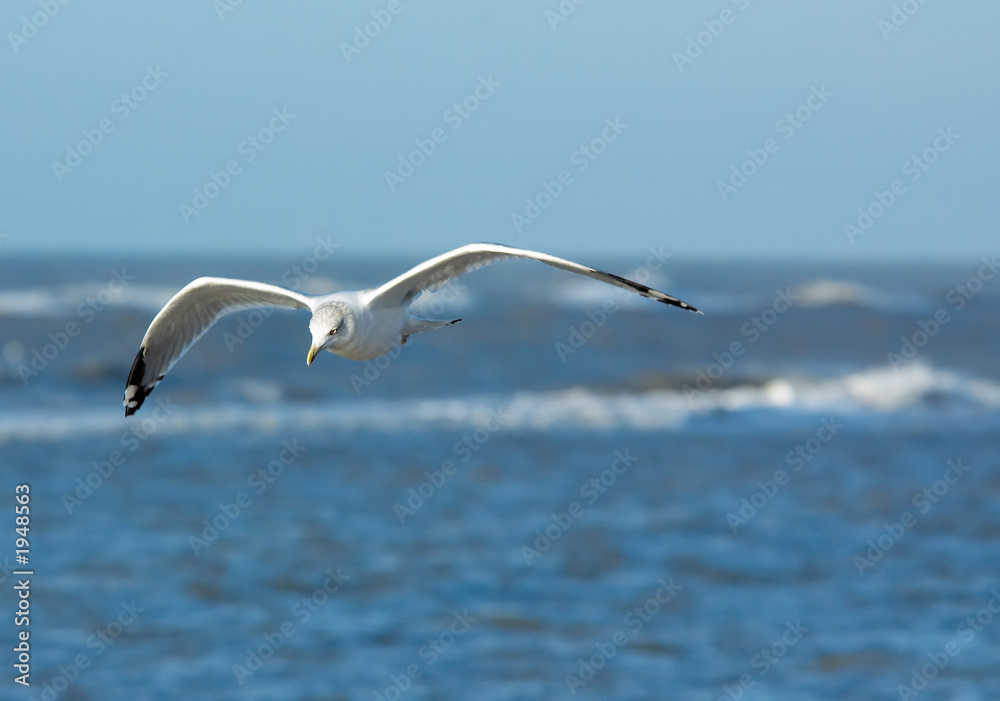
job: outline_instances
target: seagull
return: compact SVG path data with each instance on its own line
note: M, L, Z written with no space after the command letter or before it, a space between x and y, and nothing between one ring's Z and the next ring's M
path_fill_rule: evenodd
M570 272L590 277L627 290L656 301L701 314L699 310L683 301L634 281L547 254L493 243L471 243L428 260L377 288L358 291L343 291L325 295L308 295L288 288L252 281L210 277L198 278L179 291L153 319L144 337L128 376L123 400L126 417L135 413L166 374L201 336L222 317L231 313L256 307L280 307L310 310L312 316L309 325L312 342L306 360L309 366L320 352L325 350L351 360L366 361L386 354L398 345L405 344L410 335L457 323L460 319L444 320L420 318L409 314L409 306L423 291L439 289L449 281L475 269L503 260L530 259Z

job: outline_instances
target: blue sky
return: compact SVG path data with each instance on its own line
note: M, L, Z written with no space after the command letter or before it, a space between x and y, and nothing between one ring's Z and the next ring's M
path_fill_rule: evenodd
M9 1L0 12L4 136L0 145L0 247L9 252L272 252L303 249L320 234L341 242L341 253L433 253L471 241L489 240L565 254L641 252L653 244L684 256L905 260L976 257L996 251L1000 173L1000 45L995 36L1000 7L996 2L845 0L830 2L727 0L689 3L507 0L494 2L395 0L350 3L207 0L185 3Z

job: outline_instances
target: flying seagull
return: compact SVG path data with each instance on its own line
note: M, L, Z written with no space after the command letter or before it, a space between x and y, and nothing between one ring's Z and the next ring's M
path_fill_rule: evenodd
M425 290L434 290L465 273L501 260L520 258L536 260L557 268L596 279L660 302L698 313L696 308L676 298L630 280L543 253L490 243L473 243L432 258L376 289L338 292L326 295L309 295L278 286L243 280L207 277L196 279L178 292L154 318L144 337L129 374L123 400L126 417L134 414L165 375L193 344L222 316L245 309L260 307L280 307L309 309L312 314L309 327L313 342L307 354L307 364L311 364L317 354L323 349L349 359L363 361L379 357L406 341L410 335L453 324L462 319L442 320L418 318L409 313L409 305Z

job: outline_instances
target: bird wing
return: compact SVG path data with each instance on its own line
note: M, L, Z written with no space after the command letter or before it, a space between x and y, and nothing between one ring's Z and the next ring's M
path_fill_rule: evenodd
M124 397L125 415L130 416L141 406L147 396L194 343L221 317L230 313L250 308L273 306L293 308L311 308L309 296L282 287L256 282L222 278L203 277L193 281L176 294L156 316L147 330L128 376Z
M472 243L426 261L373 291L369 304L373 306L393 306L409 304L423 291L438 289L449 281L471 271L498 261L515 258L532 259L566 271L590 277L663 303L700 313L696 308L674 297L622 277L543 253L491 243Z

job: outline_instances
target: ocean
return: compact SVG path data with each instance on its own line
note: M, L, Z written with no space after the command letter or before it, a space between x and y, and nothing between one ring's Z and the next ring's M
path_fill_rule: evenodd
M126 376L148 323L173 293L200 274L282 282L313 292L370 287L406 270L416 259L4 258L0 280L0 446L8 529L0 563L7 614L0 632L7 674L0 697L14 699L611 699L1000 699L1000 430L1000 272L993 258L941 264L884 264L680 261L651 248L628 259L581 261L644 281L704 310L698 316L529 262L506 263L475 272L419 301L427 315L464 321L417 337L391 355L362 364L325 353L307 368L307 312L242 312L222 320L177 364L134 417L125 419L121 402ZM24 483L30 495L29 563L15 563L15 489ZM18 632L29 630L30 686L16 684ZM30 567L30 625L15 625L20 574Z

